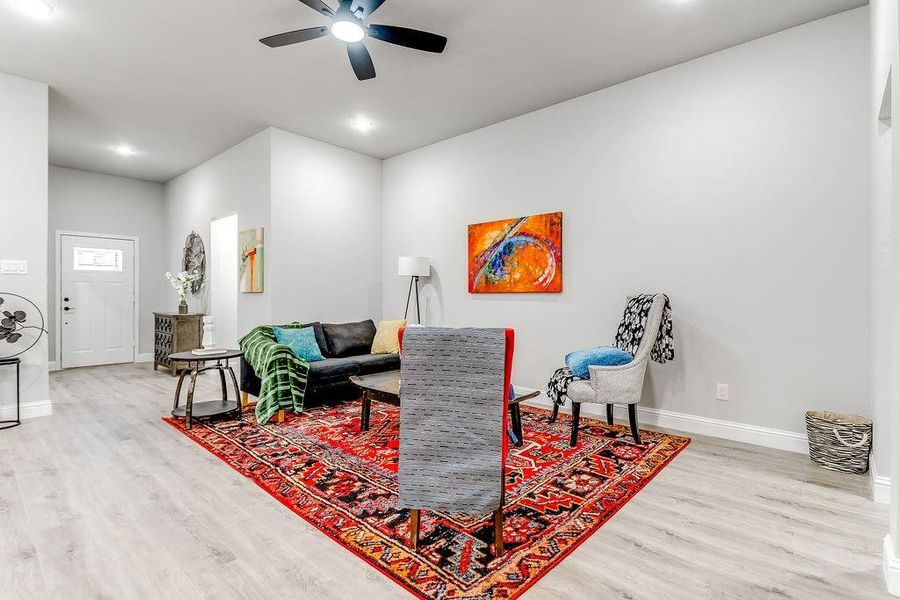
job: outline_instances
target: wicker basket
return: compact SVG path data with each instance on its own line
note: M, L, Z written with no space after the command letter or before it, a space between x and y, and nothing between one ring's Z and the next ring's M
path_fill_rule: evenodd
M806 419L810 456L811 460L824 468L836 471L859 474L866 473L869 469L869 460L872 436L872 421L862 417L824 411L808 411L806 415Z

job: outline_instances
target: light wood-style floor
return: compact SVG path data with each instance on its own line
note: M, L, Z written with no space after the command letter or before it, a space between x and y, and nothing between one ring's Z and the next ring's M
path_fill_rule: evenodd
M50 375L54 416L30 421L16 429L0 433L0 599L153 598L280 599L409 598L409 594L317 531L252 483L159 419L170 409L175 381L145 364L70 370ZM886 598L880 572L881 540L887 529L887 509L871 502L867 478L835 474L810 465L803 456L695 436L694 443L607 524L523 597L527 599L587 598L598 599L851 599ZM212 389L219 381L208 375L199 387Z

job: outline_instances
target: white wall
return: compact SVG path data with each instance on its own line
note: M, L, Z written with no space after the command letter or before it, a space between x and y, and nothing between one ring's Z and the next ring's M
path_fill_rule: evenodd
M2 211L3 231L0 237L0 259L28 260L28 275L0 275L0 290L22 295L30 299L47 315L48 135L48 86L44 84L0 74L0 207ZM22 404L25 415L47 414L50 408L48 380L47 337L43 336L38 345L22 357ZM15 405L15 370L5 366L0 371L0 419L13 418L15 412L6 409Z
M166 185L168 258L171 270L179 267L182 241L192 228L201 234L208 246L210 221L236 212L240 229L265 226L264 294L238 294L238 333L240 337L256 325L278 322L322 320L345 321L379 317L381 310L381 160L278 130L270 128L194 169ZM195 304L195 309L207 311L209 300L202 296Z
M271 131L265 130L166 184L165 189L166 219L167 269L173 272L181 271L184 241L191 231L196 231L201 237L208 252L210 252L210 225L213 219L237 213L240 230L258 227L265 227L266 259L265 285L267 290L264 294L238 294L238 334L242 335L258 324L271 322L271 301L269 269L271 252L268 247L272 234L270 226L271 154ZM209 311L206 286L197 298L188 298L192 311ZM177 294L168 287L168 310L177 309Z
M165 210L162 184L154 183L53 166L49 172L48 290L50 334L49 352L51 361L56 360L55 314L55 231L61 230L139 237L140 278L139 283L139 353L153 353L153 311L167 309L168 297L164 275L167 267L165 256Z
M381 161L361 154L279 130L272 130L272 220L276 228L268 254L268 279L273 291L272 307L274 320L279 322L306 321L342 322L380 318L382 297L381 256L382 239L381 216L382 168Z
M821 408L869 415L869 293L867 115L867 11L860 9L802 26L385 161L384 171L384 304L386 318L402 314L408 282L395 275L398 255L432 256L437 277L427 291L428 322L452 325L511 326L517 330L515 380L527 386L542 387L568 351L611 341L628 293L666 291L673 300L678 357L672 364L651 366L644 406L794 432L804 432L804 410ZM559 210L564 212L564 293L556 295L468 295L466 285L466 224ZM715 401L717 382L731 384L731 402Z

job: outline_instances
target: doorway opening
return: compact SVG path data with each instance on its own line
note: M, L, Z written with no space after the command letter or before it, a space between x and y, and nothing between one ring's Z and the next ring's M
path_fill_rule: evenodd
M216 335L216 345L223 348L238 348L238 333L237 314L239 258L238 251L238 216L234 214L211 221L210 230L210 312L214 319Z

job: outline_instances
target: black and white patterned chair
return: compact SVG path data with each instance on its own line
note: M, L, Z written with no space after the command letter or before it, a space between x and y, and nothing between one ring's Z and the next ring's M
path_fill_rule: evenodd
M581 403L605 404L607 409L607 421L612 426L614 405L628 405L630 426L635 443L640 444L640 434L637 424L636 408L641 399L646 370L651 357L651 351L656 343L659 334L667 299L664 294L656 294L653 298L651 307L647 313L647 321L643 329L643 334L632 361L624 365L614 366L589 366L590 378L587 380L574 380L568 386L566 395L572 402L573 421L570 445L574 447L577 443L578 429L580 422ZM626 309L626 320L629 315Z

